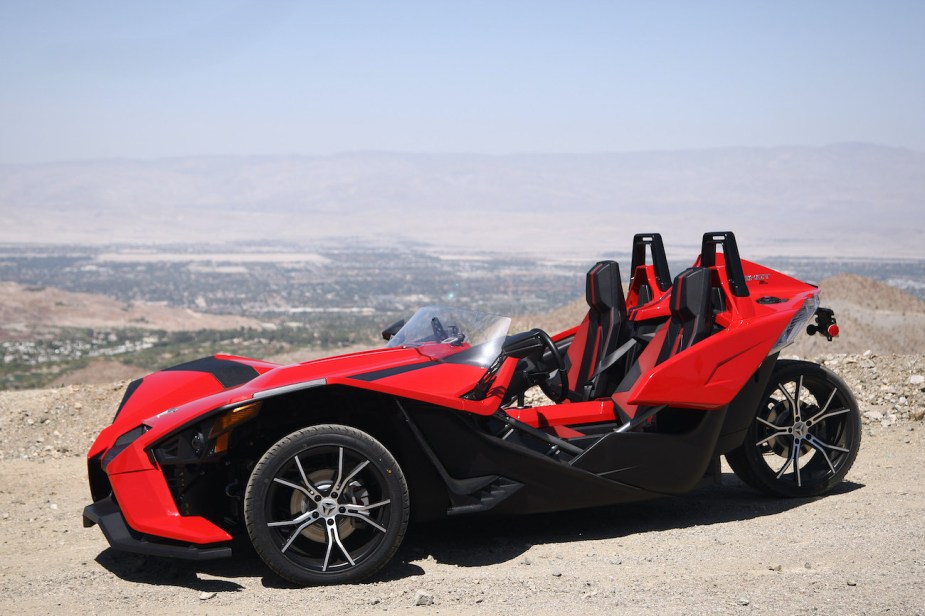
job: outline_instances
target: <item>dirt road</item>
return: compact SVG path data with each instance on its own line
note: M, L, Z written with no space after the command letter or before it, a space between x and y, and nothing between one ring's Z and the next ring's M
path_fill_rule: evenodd
M270 573L245 545L232 560L200 564L144 558L111 551L97 528L82 529L80 511L88 501L83 459L76 457L0 461L0 613L291 613L297 610L323 614L395 611L496 614L591 613L925 613L925 425L906 421L887 427L866 425L861 453L845 484L828 498L778 501L755 493L726 472L723 486L709 487L687 497L595 510L506 519L459 519L413 528L394 562L369 584L322 588L293 589ZM433 605L415 607L416 601L426 602L431 594Z

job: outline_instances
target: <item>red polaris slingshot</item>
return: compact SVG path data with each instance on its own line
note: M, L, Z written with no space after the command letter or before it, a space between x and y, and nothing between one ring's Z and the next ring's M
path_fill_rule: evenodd
M85 526L99 525L113 548L142 554L193 559L230 557L232 539L246 533L260 557L280 576L299 585L352 582L370 576L391 560L411 521L467 514L520 514L616 504L685 493L718 476L723 454L739 478L756 489L788 498L825 494L845 477L858 452L862 429L857 404L846 383L818 364L777 359L780 351L802 331L831 338L839 333L832 311L818 307L818 288L740 258L733 233L706 233L695 265L671 279L661 237L654 233L635 236L627 292L616 261L600 261L587 273L587 316L576 327L551 335L539 329L508 335L510 319L449 306L429 306L383 331L386 347L287 366L221 354L162 370L130 383L112 424L103 430L87 455L93 503L84 509ZM525 406L524 391L537 384L550 400L542 406Z

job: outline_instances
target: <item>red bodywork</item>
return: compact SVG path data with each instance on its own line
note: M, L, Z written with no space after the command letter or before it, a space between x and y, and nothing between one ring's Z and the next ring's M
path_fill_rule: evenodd
M214 358L218 366L230 365L247 376L230 385L208 371L176 368L146 376L127 396L114 422L102 431L87 454L92 469L100 464L123 517L132 531L153 538L200 545L225 542L233 538L227 529L203 516L180 514L160 463L152 453L154 446L183 428L226 409L258 400L269 400L296 390L339 387L423 404L474 416L489 417L498 413L508 397L507 388L518 367L518 359L506 358L495 376L491 389L482 400L466 397L486 371L484 367L449 361L462 348L438 343L429 347L379 349L285 366L245 358L221 355ZM530 408L507 407L508 416L564 439L582 436L586 427L633 418L638 408L661 406L710 412L725 409L768 357L795 316L817 293L817 288L746 260L741 263L749 293L745 298L734 294L722 254L710 268L714 286L723 296L724 309L715 315L716 333L659 363L656 356L668 329L662 326L636 360L641 374L630 389L601 398ZM662 325L671 317L670 292L660 290L652 267L642 264L632 273L627 298L629 322ZM577 326L551 337L565 345L576 336ZM142 426L144 431L118 451L117 440ZM650 302L638 304L643 284L656 291ZM770 297L780 301L763 303L758 300Z

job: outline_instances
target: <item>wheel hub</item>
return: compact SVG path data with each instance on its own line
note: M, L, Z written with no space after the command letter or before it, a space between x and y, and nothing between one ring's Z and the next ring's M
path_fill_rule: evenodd
M338 511L338 504L336 500L331 498L325 498L320 502L318 504L318 510L321 517L325 519L331 519L335 518Z
M799 421L794 423L792 427L792 433L795 439L802 439L806 437L809 431L809 427L805 421Z
M290 503L290 514L296 516L312 509L317 511L319 518L325 520L325 523L336 523L341 538L345 539L351 535L355 529L354 519L344 516L337 519L340 505L336 498L326 497L317 502L309 498L302 492L294 491ZM320 469L309 474L309 479L322 493L331 490L336 472L332 469ZM316 543L327 543L327 532L322 525L314 524L302 531L303 536ZM349 500L347 494L343 494L345 501Z

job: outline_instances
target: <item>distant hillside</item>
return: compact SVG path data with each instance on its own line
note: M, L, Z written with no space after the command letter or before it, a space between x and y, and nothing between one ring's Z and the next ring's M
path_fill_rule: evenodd
M868 350L880 354L925 354L925 302L900 290L878 281L855 275L845 274L826 279L820 283L822 305L834 309L841 333L839 337L830 342L819 336L800 335L795 343L784 350L784 354L811 357L824 353L862 353ZM588 309L583 297L568 305L545 314L516 317L513 327L520 331L539 326L551 332L561 331L579 323Z
M822 305L834 309L841 333L831 344L819 336L800 336L795 344L784 352L811 357L821 353L861 353L867 350L877 353L914 354L925 354L925 302L885 283L859 276L845 274L825 280L820 284Z
M0 286L0 340L30 340L36 331L65 328L83 328L106 329L133 328L170 331L227 330L242 328L262 328L261 323L253 319L243 317L205 314L189 310L148 303L123 303L105 296L85 293L75 293L49 287L30 287L4 281Z
M925 153L871 145L844 144L820 148L735 148L698 151L490 156L363 153L323 157L245 157L173 159L146 161L121 160L0 167L0 241L57 243L279 241L310 245L331 237L352 237L362 241L418 241L441 247L593 257L627 247L634 232L663 231L670 249L692 256L703 231L733 229L751 254L923 256L920 239L925 232Z

